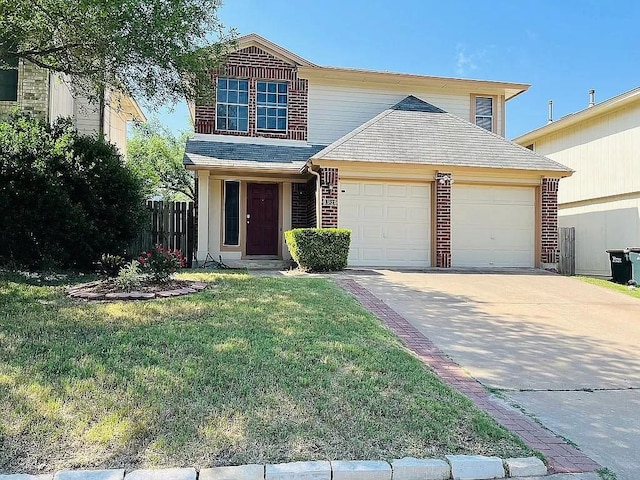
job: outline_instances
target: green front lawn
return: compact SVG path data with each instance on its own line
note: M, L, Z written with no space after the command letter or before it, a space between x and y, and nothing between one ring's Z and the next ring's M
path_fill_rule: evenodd
M0 472L49 472L64 468L198 466L322 459L387 459L405 456L432 457L452 452L510 456L531 454L522 443L444 384L407 351L391 333L330 281L317 278L261 278L240 274L189 273L183 277L209 282L209 290L188 297L132 303L87 303L66 298L60 285L41 286L9 274L0 274Z
M596 285L620 292L633 297L640 299L640 288L631 288L628 286L615 283L610 280L598 277L577 276L580 280L593 285Z

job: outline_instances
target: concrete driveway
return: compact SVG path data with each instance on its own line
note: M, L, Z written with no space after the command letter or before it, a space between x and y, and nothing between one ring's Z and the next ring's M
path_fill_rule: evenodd
M485 386L502 390L508 401L519 405L550 429L576 443L587 455L617 473L619 479L637 479L640 471L640 301L620 293L584 283L579 280L535 271L491 273L415 273L380 270L373 272L353 272L349 275L405 318Z

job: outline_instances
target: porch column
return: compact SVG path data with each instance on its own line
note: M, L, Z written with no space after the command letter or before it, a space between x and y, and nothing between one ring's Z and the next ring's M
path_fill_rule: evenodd
M435 220L436 230L435 234L436 242L436 267L445 268L450 268L452 259L451 250L451 186L453 181L451 173L443 172L437 172L435 178Z
M558 239L558 194L559 178L543 178L541 185L541 213L540 217L541 221L541 237L540 241L541 249L541 267L545 269L557 269L559 256Z
M209 170L197 170L198 194L198 229L197 233L198 237L198 248L196 256L198 261L204 261L206 258L209 251Z
M321 180L321 208L322 228L338 228L338 181L339 177L337 168L323 168L320 170Z

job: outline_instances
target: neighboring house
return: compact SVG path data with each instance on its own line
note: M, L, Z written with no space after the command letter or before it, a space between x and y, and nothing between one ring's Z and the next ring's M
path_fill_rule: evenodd
M559 197L559 226L576 228L576 272L580 274L610 275L611 271L606 249L633 247L640 247L640 168L640 86L599 104L591 101L592 106L520 136L514 140L520 144L568 166L576 171L572 177L561 181Z
M345 227L353 230L349 261L350 266L431 267L553 267L557 261L556 191L559 179L571 175L570 169L504 139L506 101L527 90L528 85L503 82L470 80L318 66L255 34L240 38L236 51L228 56L226 67L212 74L218 100L212 105L191 105L196 134L186 145L185 166L196 173L198 190L198 260L221 255L226 262L258 258L289 259L283 232L296 227Z
M0 70L0 114L9 112L17 106L24 110L38 115L51 122L60 117L71 117L78 131L83 134L96 134L100 129L100 116L98 106L89 102L86 97L73 93L69 86L69 81L63 81L64 77L25 61L21 60L16 63L17 70ZM135 120L144 121L145 117L135 100L127 96L115 94L107 94L107 98L103 121L105 138L116 145L122 154L126 154L126 130L127 121Z

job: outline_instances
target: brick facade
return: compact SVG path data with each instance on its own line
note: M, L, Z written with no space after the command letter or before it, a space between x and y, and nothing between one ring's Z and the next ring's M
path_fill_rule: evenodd
M17 101L0 101L0 114L7 113L14 109L17 105L22 110L27 111L48 120L49 110L49 72L29 62L21 60L18 67L18 84Z
M541 262L543 266L551 264L557 264L559 256L558 241L558 193L559 179L555 178L543 178L541 186Z
M292 228L312 228L316 227L316 180L315 177L306 183L292 183Z
M436 195L435 215L436 217L435 221L436 229L435 235L436 241L436 267L445 268L450 268L452 256L451 251L451 195L452 177L451 173L439 172L436 175L435 187Z
M196 105L195 114L195 133L215 134L300 140L307 140L307 116L308 80L298 78L296 66L283 61L254 46L251 46L230 54L223 70L212 73L211 80L215 86L219 76L249 80L249 132L222 131L216 129L216 105ZM273 80L286 82L288 86L288 109L287 132L282 133L258 131L256 123L256 84L258 80Z
M321 209L322 215L322 228L338 228L338 183L339 177L337 168L324 168L320 170L321 180L321 191L322 205Z

